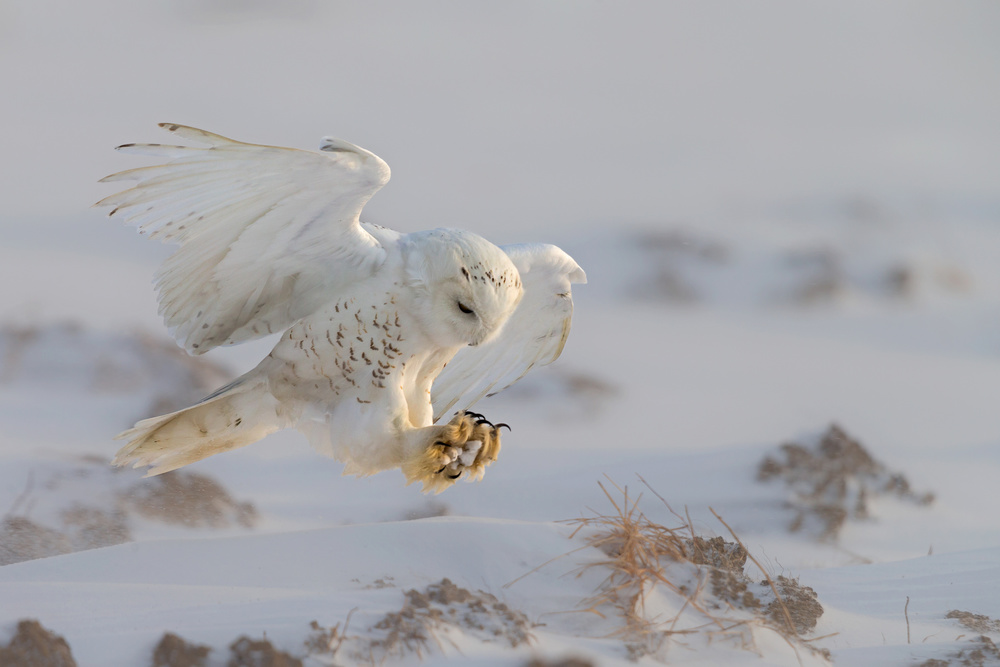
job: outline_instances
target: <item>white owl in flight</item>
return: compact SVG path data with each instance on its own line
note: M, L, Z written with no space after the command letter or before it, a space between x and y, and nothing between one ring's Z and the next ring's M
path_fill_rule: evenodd
M480 399L514 383L534 366L547 364L559 357L569 333L572 314L571 284L586 282L585 273L568 254L553 245L529 244L497 247L474 233L450 228L403 234L358 220L363 206L390 178L389 166L373 153L341 140L325 138L318 152L244 143L186 126L161 123L170 133L208 147L126 144L118 150L160 157L165 163L116 173L102 181L135 181L132 187L98 202L151 238L180 245L156 274L160 311L176 339L192 354L284 331L279 341L259 366L187 409L141 421L117 437L129 441L115 456L115 465L149 466L152 476L256 441L287 426L301 430L316 449L345 463L345 473L364 475L399 467L409 482L421 481L424 490L440 492L462 476L478 480L500 450L499 428L469 409ZM450 422L441 418L457 408Z

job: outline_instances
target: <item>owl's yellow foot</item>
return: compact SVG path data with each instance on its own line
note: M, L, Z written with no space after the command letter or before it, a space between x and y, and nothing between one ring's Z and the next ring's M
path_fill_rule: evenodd
M499 429L503 427L510 428L505 424L492 424L480 414L472 412L460 412L447 424L440 428L430 444L409 461L403 464L402 469L408 483L422 482L424 492L440 493L465 475L470 481L481 479L487 466L497 459L500 449L500 438Z

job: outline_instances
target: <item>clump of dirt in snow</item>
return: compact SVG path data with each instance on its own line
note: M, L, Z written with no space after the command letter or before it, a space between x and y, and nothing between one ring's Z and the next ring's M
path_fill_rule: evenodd
M132 537L128 522L127 512L121 506L106 510L95 507L76 504L61 513L61 522L66 532L70 535L75 550L92 549L131 541Z
M206 667L208 654L211 650L210 647L200 645L190 644L175 634L169 632L164 635L154 651L152 662L152 667Z
M257 641L244 635L235 640L230 646L230 656L226 667L303 667L302 659L276 649L266 637ZM164 635L154 651L151 667L204 667L208 664L207 657L212 649L207 646L191 644L175 634L169 632Z
M962 643L967 645L943 659L933 658L920 663L916 667L995 667L1000 664L1000 651L992 639L985 634Z
M585 658L574 656L570 656L564 658L556 659L534 658L525 664L525 667L595 667L595 663Z
M758 466L757 481L768 482L777 479L783 480L789 491L788 505L794 510L795 515L788 528L790 532L797 532L810 523L818 524L817 537L822 540L835 540L848 519L870 519L868 502L873 496L890 495L920 505L928 505L934 501L933 493L915 493L904 475L891 471L837 425L831 425L813 448L796 442L782 445L778 456L767 455Z
M0 523L0 566L33 559L69 553L75 550L71 538L57 530L45 527L25 517L15 516L7 516Z
M779 575L774 581L781 597L773 599L763 611L773 623L778 624L784 623L786 611L798 634L804 634L812 631L815 627L824 610L818 600L815 591L811 588L803 585L796 579Z
M945 618L956 620L963 626L975 632L983 633L994 632L1000 633L1000 620L995 620L985 615L972 613L967 611L955 610L951 610L946 614Z
M84 459L74 465L53 464L54 470L36 486L34 474L30 474L25 490L0 522L0 566L32 559L131 542L133 527L141 520L200 529L218 529L234 526L253 528L259 518L253 503L234 500L220 483L205 475L183 471L175 471L150 479L130 484L134 476L111 468L103 459Z
M636 234L633 239L634 248L631 252L637 252L644 274L630 286L630 293L643 298L677 304L689 304L701 301L705 296L691 279L692 274L726 265L732 256L728 246L719 241L681 229L674 229L665 231L647 231Z
M235 501L220 483L203 474L181 471L171 471L134 485L120 497L121 503L146 518L170 524L177 524L189 527L223 528L234 524L247 528L253 527L258 519L256 509L252 503Z
M748 553L741 545L726 541L721 537L706 539L698 536L685 541L685 555L692 564L708 566L712 595L734 606L746 609L758 609L762 602L747 588L752 581L743 573Z
M345 643L354 659L380 664L391 658L401 658L412 653L421 658L431 653L434 646L443 651L448 631L457 631L483 642L499 643L513 648L531 641L531 623L524 614L507 606L490 593L465 589L445 578L421 591L414 589L405 592L401 610L387 613L362 634L346 636L347 620L342 631L339 625L326 630L314 620L311 625L313 633L306 641L307 650L314 656L324 656L332 660Z
M25 619L20 621L15 635L6 647L0 647L0 665L7 667L76 667L77 664L65 639L45 629L38 621Z
M242 636L230 646L231 656L226 667L303 667L302 660L284 652L278 651L268 639L253 640L246 636Z

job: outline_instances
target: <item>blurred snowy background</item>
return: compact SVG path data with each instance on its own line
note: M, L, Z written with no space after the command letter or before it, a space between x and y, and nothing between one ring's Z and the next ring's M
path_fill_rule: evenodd
M253 521L224 521L224 531L282 531L448 513L538 522L572 518L602 499L593 482L607 471L624 483L637 470L676 507L690 505L697 524L718 528L704 510L712 504L748 539L787 566L822 567L985 548L994 562L1000 525L997 387L1000 375L1000 5L993 2L420 2L180 0L71 2L0 0L0 513L55 530L48 553L149 537L190 537L191 521L164 531L124 516L116 498L137 498L137 475L117 478L102 467L116 448L110 436L139 419L249 368L268 350L268 341L210 353L199 368L173 354L157 312L151 276L168 251L88 207L111 191L98 178L139 164L111 149L122 142L165 140L156 122L180 122L248 141L313 149L329 133L379 153L391 166L394 178L365 209L365 219L408 232L442 225L469 228L497 242L556 242L582 263L591 283L576 289L577 317L564 357L481 410L515 426L500 460L478 486L461 485L434 501L421 497L391 472L367 480L339 479L340 464L316 459L298 434L281 432L254 447L198 464L237 496L225 507L255 506ZM835 420L938 499L930 509L889 509L895 524L861 524L843 532L841 549L804 545L780 531L771 511L777 502L752 481L762 454L785 440L821 432ZM25 588L17 608L4 609L4 624L28 613L57 618L60 604ZM100 621L85 628L68 620L56 629L100 654ZM85 539L97 506L118 532L104 542ZM135 654L154 637L136 629ZM852 636L842 624L820 629Z

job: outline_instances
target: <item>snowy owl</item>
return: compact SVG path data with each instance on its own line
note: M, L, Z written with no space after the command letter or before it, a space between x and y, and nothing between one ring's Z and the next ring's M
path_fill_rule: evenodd
M252 370L189 408L139 422L116 438L128 440L112 462L117 465L149 466L148 475L159 474L254 442L277 430L293 426L305 434L315 449L344 463L344 474L366 475L395 468L426 491L440 492L460 478L479 479L500 450L499 427L470 409L477 401L516 382L533 367L550 363L560 355L569 333L572 314L571 284L587 282L583 271L569 255L551 244L526 244L498 247L468 230L440 229L404 234L359 220L362 207L390 178L389 166L373 153L342 140L324 137L319 152L244 143L183 125L161 124L163 128L202 147L127 143L118 150L161 158L162 164L122 171L102 181L135 181L132 187L97 202L151 238L180 245L156 274L160 312L174 336L191 355L283 331L272 351Z

